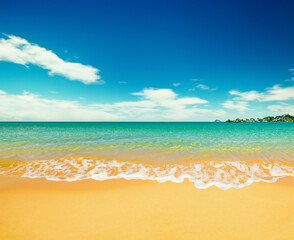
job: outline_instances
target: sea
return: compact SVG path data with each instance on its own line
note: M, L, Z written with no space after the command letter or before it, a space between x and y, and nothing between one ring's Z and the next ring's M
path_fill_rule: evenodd
M196 188L206 188L214 185L223 189L244 187L258 181L274 182L281 177L294 176L294 123L235 123L213 122L0 122L0 174L34 178L43 178L56 181L74 181L86 179L104 180L122 178L130 180L134 179L153 180L160 182L170 181L179 182L186 180L193 182Z

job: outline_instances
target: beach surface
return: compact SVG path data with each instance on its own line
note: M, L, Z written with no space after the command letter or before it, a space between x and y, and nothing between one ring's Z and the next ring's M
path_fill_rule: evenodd
M0 176L0 239L40 240L79 239L109 239L113 240L132 239L227 239L241 240L246 239L289 240L294 238L294 177L283 178L274 183L259 182L240 189L234 189L222 190L214 186L206 189L196 189L192 182L174 183L170 182L160 183L148 180L125 180L121 179L101 181L85 180L70 182L50 181L43 179L32 179L13 176Z

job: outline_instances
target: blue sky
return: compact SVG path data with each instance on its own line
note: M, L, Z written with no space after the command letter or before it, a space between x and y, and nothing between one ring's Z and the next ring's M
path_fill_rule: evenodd
M0 120L56 121L201 121L242 117L258 117L287 113L294 114L294 74L291 70L294 66L294 32L293 1L195 1L151 1L49 1L45 4L40 1L10 1L2 0L0 4L0 27L2 34L0 40Z

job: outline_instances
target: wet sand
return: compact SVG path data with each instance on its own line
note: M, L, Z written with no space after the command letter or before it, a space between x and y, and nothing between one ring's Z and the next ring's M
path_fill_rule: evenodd
M12 176L0 176L0 239L9 240L15 239L26 240L49 240L104 239L118 240L127 239L191 239L196 240L209 239L244 240L242 239L292 240L294 235L294 178L289 177L280 180L276 183L255 183L247 187L240 189L221 190L216 187L211 187L207 189L196 189L191 182L177 183L168 182L164 183L159 183L147 180L111 180L103 181L87 180L72 182L58 182L41 179L31 179Z

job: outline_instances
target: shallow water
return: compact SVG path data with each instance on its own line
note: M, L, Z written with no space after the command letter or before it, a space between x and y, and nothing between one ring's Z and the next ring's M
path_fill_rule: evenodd
M48 159L63 156L69 154L82 154L97 155L109 153L129 152L133 158L132 152L147 156L156 153L167 154L171 158L165 157L165 164L174 158L180 158L188 155L200 160L207 157L215 159L226 160L256 159L294 161L294 123L288 123L168 123L0 123L0 160L19 160Z
M101 180L112 178L147 179L162 181L169 180L179 182L186 178L193 182L199 187L206 187L212 185L217 185L221 187L231 186L235 187L247 185L255 181L274 181L280 177L293 175L294 153L294 123L288 123L0 123L0 157L3 175L8 173L32 177L43 177L54 180L76 180L90 178Z

